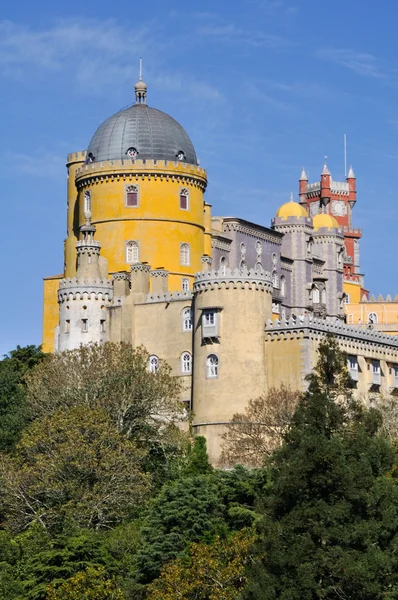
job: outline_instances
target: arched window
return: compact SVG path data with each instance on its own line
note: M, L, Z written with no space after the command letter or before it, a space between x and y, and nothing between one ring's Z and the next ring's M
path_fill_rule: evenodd
M127 243L126 241L125 252L125 259L126 263L132 264L139 263L140 259L140 252L139 243L136 241L128 241Z
M182 315L182 327L184 332L187 331L192 331L192 309L188 307L183 310Z
M180 264L183 266L189 266L190 264L190 248L189 244L183 242L180 246Z
M262 274L263 274L263 268L261 262L257 262L255 265L255 272Z
M257 240L255 246L257 257L260 258L262 254L262 250L263 250L262 244L260 240Z
M314 286L312 288L312 300L314 304L319 304L320 302L320 293L318 287Z
M343 248L338 251L338 266L342 266L343 264L344 250Z
M179 202L180 200L180 209L187 210L189 210L189 190L185 188L181 188L180 191Z
M284 276L281 276L280 285L281 296L284 297L286 296L286 280Z
M151 373L157 373L159 369L159 358L155 355L151 355L148 360L148 368Z
M307 254L310 255L311 255L312 251L313 239L314 238L310 237L307 242Z
M371 312L368 316L368 324L369 324L373 325L378 323L378 316L375 312Z
M126 185L125 203L127 207L137 207L139 204L139 190L138 186L134 185L128 185L127 187Z
M220 271L221 275L225 275L226 273L226 269L227 261L225 256L222 256L220 259Z
M189 292L189 280L187 278L183 278L182 281L182 291L185 292Z
M91 213L91 192L89 191L85 191L84 194L84 213Z
M219 360L216 354L209 354L206 360L206 377L209 378L216 378L218 377L219 365Z
M272 280L273 288L279 288L279 279L278 275L276 271L273 271L272 276Z
M247 264L245 260L241 260L240 263L239 267L241 268L239 269L247 269Z
M321 302L324 304L326 304L326 290L324 287L321 292Z
M184 374L190 374L192 371L192 357L190 353L188 352L184 352L181 356L181 373Z

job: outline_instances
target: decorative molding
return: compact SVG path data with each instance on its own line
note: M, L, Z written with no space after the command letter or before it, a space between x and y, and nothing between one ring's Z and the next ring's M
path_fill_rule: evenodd
M160 277L167 278L169 274L169 273L167 270L163 269L156 269L150 271L150 276L153 277Z
M144 272L148 273L152 270L151 269L150 265L143 263L141 263L131 264L130 269L131 273L140 272Z
M260 239L265 241L269 241L278 245L281 245L281 237L272 235L272 232L268 233L242 224L237 221L231 221L227 222L223 221L223 232L236 232L243 233L253 238Z

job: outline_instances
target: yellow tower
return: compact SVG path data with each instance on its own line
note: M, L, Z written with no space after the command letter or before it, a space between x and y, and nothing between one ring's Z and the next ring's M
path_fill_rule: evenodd
M204 193L207 183L206 171L199 166L194 146L184 128L170 116L146 105L147 87L141 77L135 88L136 103L106 119L95 132L86 151L69 154L68 159L68 181L67 236L65 243L64 274L44 279L43 350L52 351L54 347L54 334L58 321L57 291L60 277L76 277L76 245L80 227L85 221L84 212L90 209L97 238L102 245L101 272L102 276L130 269L131 264L148 263L152 269L163 268L169 272L169 291L187 291L193 287L194 274L202 269L201 256L211 253L210 236L210 206L204 203Z

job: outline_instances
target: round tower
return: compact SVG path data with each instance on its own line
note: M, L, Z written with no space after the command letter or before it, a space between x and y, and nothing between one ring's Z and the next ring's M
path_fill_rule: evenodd
M61 279L58 292L59 314L59 325L56 332L55 347L56 351L70 350L91 342L102 343L107 341L107 313L106 308L111 305L113 294L113 282L107 278L102 279L99 262L101 245L94 238L96 229L91 222L91 214L87 206L85 213L85 224L80 227L81 239L76 243L77 259L77 268L76 277Z
M74 276L75 263L69 248L76 240L76 230L84 221L85 203L91 202L92 218L102 243L103 254L107 259L111 273L130 269L131 264L143 262L150 264L153 269L163 268L169 272L169 291L182 291L183 279L188 279L192 290L195 273L201 269L201 258L205 250L206 215L204 200L204 193L207 183L206 171L200 167L192 141L181 125L169 115L147 105L147 85L140 79L135 86L136 103L113 115L100 125L88 145L85 164L73 169L77 203L69 202L69 235L73 238L67 242L66 271L69 276Z
M213 464L218 461L220 450L221 436L235 413L244 411L249 400L263 394L266 388L264 333L265 324L272 314L272 278L269 272L249 271L242 269L232 270L224 267L222 271L202 271L196 275L194 287L194 322L193 427L196 435L203 435L207 438L209 458Z

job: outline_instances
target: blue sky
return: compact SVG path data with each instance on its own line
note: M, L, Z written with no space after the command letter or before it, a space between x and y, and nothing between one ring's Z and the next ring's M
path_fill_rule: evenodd
M66 224L66 181L65 160L68 152L84 149L100 122L133 100L133 87L137 78L139 55L144 56L144 78L148 85L148 103L174 116L188 131L210 179L206 200L213 204L213 214L236 215L268 226L278 206L293 192L297 198L298 178L303 165L317 181L326 153L334 180L344 180L343 133L348 135L348 162L353 164L357 178L358 196L353 225L362 227L361 266L371 293L398 294L398 282L392 257L397 254L397 196L395 182L398 160L397 138L398 47L396 43L398 4L392 0L335 0L329 3L316 0L220 0L176 3L123 1L84 3L22 0L2 6L0 25L1 112L0 117L2 181L1 200L0 270L3 288L0 297L0 355L20 344L41 343L42 277L61 272Z

